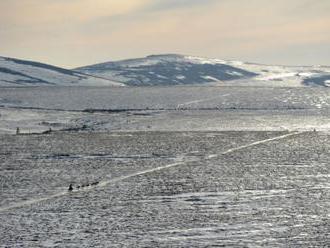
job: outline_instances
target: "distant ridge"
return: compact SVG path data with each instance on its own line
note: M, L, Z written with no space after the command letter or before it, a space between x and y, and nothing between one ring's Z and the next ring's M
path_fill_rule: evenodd
M0 57L0 86L62 86L84 85L99 86L122 86L122 83L113 82L112 80L100 78L96 76L89 75L82 73L50 65L37 62L5 57Z
M114 62L102 63L90 66L75 69L80 72L81 72L99 76L124 83L128 85L136 86L157 85L174 85L197 84L203 84L218 81L227 81L251 78L257 76L256 73L247 71L224 63L209 63L193 57L175 54L166 54L162 55L150 55L145 58L131 59Z
M81 67L71 70L37 62L5 57L0 57L0 87L53 86L160 86L183 85L247 86L284 87L308 87L315 86L330 87L330 67L322 66L297 66L265 65L246 62L204 58L177 54L162 54L160 55L151 55L144 58L139 58L110 62L101 63L93 65Z
M120 61L108 62L77 68L75 70L79 72L100 76L107 79L117 81L132 86L176 85L251 85L300 87L305 86L321 86L328 87L330 78L330 67L314 66L291 66L269 65L258 64L246 62L204 58L177 54L162 54L158 55L151 55L144 58L129 59Z

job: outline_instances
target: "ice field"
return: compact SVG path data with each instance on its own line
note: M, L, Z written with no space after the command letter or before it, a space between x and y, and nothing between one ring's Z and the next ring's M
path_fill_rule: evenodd
M69 87L2 88L0 92L0 133L15 133L16 127L20 127L23 132L42 132L51 128L55 130L72 129L77 130L81 129L93 131L144 131L149 130L160 131L220 131L241 130L254 131L311 130L315 129L325 131L329 130L330 89L326 88L312 87L297 88L243 87L201 87L180 86L176 87L131 87L133 88Z
M330 117L330 91L326 88L204 87L153 87L125 88L38 87L34 88L3 88L0 92L0 247L208 247L212 246L237 247L327 247L330 243L330 165ZM14 135L18 126L22 135ZM73 184L73 191L68 191L69 184ZM51 133L41 133L52 128Z

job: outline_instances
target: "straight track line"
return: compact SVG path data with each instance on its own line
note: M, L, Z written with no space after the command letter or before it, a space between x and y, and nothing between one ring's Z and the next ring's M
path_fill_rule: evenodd
M241 150L251 147L266 143L277 140L279 140L294 136L296 136L306 132L297 131L287 134L283 135L267 139L258 141L245 145L230 149L222 153L218 154L209 155L207 158L214 158L231 153Z
M37 199L33 199L14 204L9 206L0 208L0 213L10 210L42 202L61 197L74 193L89 191L101 187L105 187L110 184L112 184L134 177L151 173L164 170L171 168L191 163L192 162L206 160L215 158L238 151L255 146L262 144L295 136L299 135L306 132L295 131L284 135L258 141L248 144L233 148L218 154L212 154L205 157L201 159L191 159L186 161L178 162L150 169L137 172L105 181L100 182L98 186L87 188L83 190L70 192L66 190L49 196Z

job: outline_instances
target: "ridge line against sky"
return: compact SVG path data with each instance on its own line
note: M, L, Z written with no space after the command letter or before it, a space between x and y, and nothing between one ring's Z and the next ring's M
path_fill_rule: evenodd
M275 1L259 0L96 0L0 0L0 7L0 56L5 56L33 60L70 68L108 61L118 60L156 54L174 53L205 57L240 60L268 64L307 65L329 65L330 51L330 1L326 0L279 0Z

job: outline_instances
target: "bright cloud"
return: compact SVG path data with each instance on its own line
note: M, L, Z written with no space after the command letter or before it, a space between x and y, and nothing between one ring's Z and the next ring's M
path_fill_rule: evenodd
M109 0L0 0L0 33L1 39L0 54L8 56L38 60L64 66L71 67L109 60L147 55L153 53L181 53L202 56L239 59L268 63L324 64L328 63L330 47L330 18L328 14L330 7L330 2L326 0L313 1L309 0L279 0L275 1L253 0ZM311 52L304 58L303 54L297 51L302 48L317 52L314 56Z

